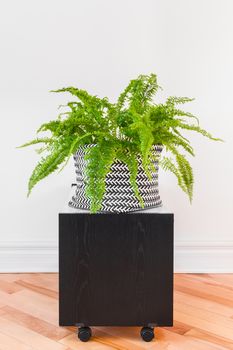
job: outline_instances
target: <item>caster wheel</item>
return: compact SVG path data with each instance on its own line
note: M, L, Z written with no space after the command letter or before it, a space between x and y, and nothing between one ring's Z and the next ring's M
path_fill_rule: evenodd
M80 327L78 330L78 337L82 342L86 342L90 339L92 334L91 329L90 327Z
M140 333L143 340L147 342L150 342L154 337L154 329L150 327L144 327L142 328Z

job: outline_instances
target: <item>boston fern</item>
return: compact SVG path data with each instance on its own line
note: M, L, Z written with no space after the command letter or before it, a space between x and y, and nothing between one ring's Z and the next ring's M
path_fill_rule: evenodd
M193 115L180 109L180 105L193 100L185 97L169 97L164 104L155 104L153 100L156 93L159 88L156 75L141 75L136 79L132 80L126 88L120 95L116 103L110 103L107 98L100 98L91 95L84 90L71 87L61 89L53 92L69 92L76 100L67 103L68 110L60 114L57 119L44 124L39 128L38 133L49 132L48 136L38 137L20 147L38 144L42 144L41 148L36 152L45 154L35 168L29 180L28 189L28 195L38 182L59 168L63 168L67 163L70 157L83 145L96 145L86 149L86 158L87 162L86 173L87 180L86 193L91 202L91 212L97 212L101 207L102 200L105 193L105 180L113 162L118 160L125 163L129 169L131 185L135 195L143 208L143 202L138 189L137 179L138 167L138 157L141 157L143 167L147 176L150 180L155 169L154 165L155 159L163 169L171 171L177 178L178 184L191 200L193 191L193 173L189 162L182 151L194 157L194 152L189 140L181 134L181 130L188 130L195 131L212 140L217 140L199 126L198 119ZM157 159L152 150L154 145L163 145L167 154Z

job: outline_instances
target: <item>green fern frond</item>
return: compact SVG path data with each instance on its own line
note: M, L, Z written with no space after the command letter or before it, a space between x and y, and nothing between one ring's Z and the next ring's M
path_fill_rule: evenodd
M85 90L79 89L72 87L69 87L60 89L56 90L52 90L51 92L59 93L60 92L68 92L73 95L79 98L79 100L83 102L84 105L87 105L92 106L90 105L101 107L110 107L111 109L111 103L109 103L107 98L106 97L101 99L96 96L93 96L88 93Z
M182 116L195 119L198 125L199 125L199 118L192 114L188 112L184 112L184 111L178 109L174 109L173 112L175 116Z
M68 149L66 142L64 145L58 144L54 144L53 150L47 156L42 158L33 171L33 172L29 180L28 187L28 197L30 194L32 189L37 183L50 174L57 170L60 164L64 162L68 154L69 148Z
M41 154L44 152L49 150L48 144L47 146L41 147L37 149L35 149L35 152L40 155Z
M59 120L53 120L55 121L51 121L47 123L42 124L38 130L37 129L37 133L44 131L49 131L53 133L54 134L56 134L57 129L58 129L61 124L61 121Z
M75 138L74 139L72 142L70 142L69 150L67 154L67 159L62 168L58 171L61 172L67 164L71 155L72 155L77 151L79 147L86 144L85 140L86 140L92 136L97 135L104 136L104 133L96 131L97 132L90 132L83 135L81 137L79 136Z
M194 181L192 168L191 167L188 161L185 157L184 155L180 154L176 148L174 146L168 145L167 148L175 155L178 166L178 169L180 174L182 178L182 182L183 186L182 189L185 188L185 191L188 195L191 203L192 200L193 192L193 185Z
M138 166L138 162L137 157L134 153L129 150L131 149L123 150L121 149L117 151L117 159L126 164L128 168L130 175L130 183L132 188L134 192L135 197L137 198L141 207L144 208L144 203L140 193L139 190L137 182Z
M150 152L154 142L154 138L150 128L141 121L131 124L131 130L135 130L138 132L140 143L140 150L142 158L142 163L144 170L146 173L149 179L151 179L151 173L149 170L150 166L150 160L149 158Z
M181 174L186 188L186 192L188 195L191 203L192 200L193 194L193 186L194 182L193 173L192 169L188 161L185 157L185 156L180 154L176 156L176 158L179 168Z
M22 145L15 148L23 148L28 146L33 145L40 143L43 143L48 144L46 143L51 143L54 141L50 138L39 138L35 139L26 143L25 143Z
M184 104L188 102L191 102L195 100L194 98L182 97L178 97L172 96L167 99L167 104L173 104L171 105L180 104Z
M119 97L116 105L118 110L122 110L128 102L129 109L135 110L138 113L143 113L146 109L156 93L159 88L157 81L157 77L154 73L150 75L141 75L136 79L131 81L130 83Z
M198 126L194 125L190 125L186 124L181 121L180 120L179 126L181 129L192 130L190 131L195 131L212 140L217 141L223 141L222 139L213 137L210 133L203 129Z
M106 97L101 99L96 96L91 95L84 90L71 87L63 88L58 90L54 90L51 92L68 92L77 97L82 103L81 105L77 103L77 107L73 113L79 113L79 110L81 110L82 115L85 116L85 119L92 120L92 125L93 123L95 128L108 130L107 129L109 126L109 122L111 118L107 121L105 116L106 112L110 117L112 113L114 113L115 109L114 105L110 103ZM69 103L70 107L71 105L70 101ZM74 109L74 104L72 106Z
M168 142L172 145L177 147L178 146L182 147L183 149L191 155L193 156L195 155L194 152L193 148L188 141L186 141L183 137L179 135L179 136L172 134L170 137ZM174 131L175 133L175 130Z
M182 190L186 193L187 193L186 187L184 183L183 178L179 170L174 163L172 159L167 157L163 157L159 163L162 168L166 171L169 171L175 175L178 181L178 184Z
M106 175L109 173L111 166L115 159L116 152L115 150L114 143L109 142L102 140L99 144L89 149L85 157L88 162L85 173L88 180L86 188L86 196L90 199L91 203L90 209L92 213L96 212L101 209L101 206L106 187L105 182Z

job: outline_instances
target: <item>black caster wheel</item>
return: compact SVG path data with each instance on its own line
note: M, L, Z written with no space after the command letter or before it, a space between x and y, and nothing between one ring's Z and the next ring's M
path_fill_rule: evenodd
M86 342L90 339L92 334L91 329L90 327L80 327L78 330L78 337L82 342Z
M144 327L142 328L140 333L143 340L147 342L150 342L154 337L154 329L150 327Z

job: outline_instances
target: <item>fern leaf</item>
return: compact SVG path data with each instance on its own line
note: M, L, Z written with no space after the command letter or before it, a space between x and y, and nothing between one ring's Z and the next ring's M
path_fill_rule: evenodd
M198 117L197 117L192 114L188 112L184 112L184 111L178 109L174 109L173 111L174 115L178 116L182 116L195 119L198 125L199 125L199 121Z
M180 154L176 156L177 164L178 162L180 172L182 176L184 183L186 187L186 192L188 195L191 203L193 195L193 185L194 181L192 168L191 167L187 159L182 155Z
M112 106L112 104L108 102L108 100L106 97L102 99L97 97L98 96L93 96L88 93L85 90L79 89L72 87L66 87L68 88L64 88L56 90L52 90L51 92L57 92L55 93L64 92L68 92L73 95L79 98L79 100L83 102L85 106L86 105L90 105L92 104L99 107L101 106L103 107L107 107L111 108Z
M217 141L223 141L222 139L213 137L210 133L203 129L198 126L194 125L190 125L186 124L181 121L179 123L179 127L183 129L185 129L195 131L212 140Z
M168 145L168 149L175 155L178 166L178 169L180 174L182 178L182 183L185 188L185 192L188 194L190 201L192 201L193 189L193 185L194 181L192 169L188 161L185 157L184 155L180 154L174 146Z
M47 123L42 124L38 130L37 129L37 133L41 132L42 131L49 131L53 133L54 135L61 124L61 121L59 120L53 120L55 121L51 121Z
M56 145L51 153L45 157L41 159L41 160L37 165L33 171L33 172L29 180L28 187L28 197L30 194L32 189L37 183L50 174L57 170L59 165L64 162L67 156L69 149L66 144L62 147L61 145Z
M185 140L182 136L179 136L171 135L169 143L172 145L176 146L180 146L187 152L191 155L194 156L194 151L192 147L189 142ZM174 131L175 133L175 130Z
M72 155L76 152L80 145L85 144L85 139L89 138L90 136L96 134L100 134L97 132L95 133L87 133L84 135L80 137L81 136L76 137L73 141L74 142L71 142L67 156L67 160L64 164L62 168L61 168L59 172L61 172L67 164L71 155Z
M184 104L188 102L191 102L195 100L194 98L183 97L179 97L171 96L167 99L167 104L175 105L176 104Z
M106 187L105 183L105 179L107 174L110 170L111 166L114 161L116 153L114 146L114 143L108 142L104 140L96 145L96 146L89 149L87 154L86 154L85 158L88 162L86 169L87 184L86 189L86 196L90 199L91 203L90 209L92 213L96 212L101 209L102 202Z
M23 148L28 146L33 145L40 143L51 143L53 142L51 138L39 138L35 139L26 143L25 143L22 145L15 148Z
M154 138L150 128L141 121L134 123L130 126L132 130L137 130L139 136L140 142L140 148L142 159L142 163L144 170L146 173L149 179L151 179L151 172L149 171L149 167L150 161L149 157L152 146L154 142Z
M118 159L127 165L130 175L130 183L134 192L135 197L137 198L141 207L144 208L144 203L140 193L139 190L137 182L138 167L138 163L137 156L134 154L133 154L129 149L125 151L119 150L117 153L117 159Z
M116 105L118 110L124 109L125 104L128 103L129 109L134 110L138 113L143 113L147 108L150 102L153 98L159 87L157 81L157 77L154 73L148 76L146 75L140 75L137 79L131 80L130 84L126 87L122 94L119 97Z
M178 181L178 184L182 190L186 193L187 193L187 190L183 180L183 178L179 170L174 163L172 159L167 157L163 157L159 164L160 164L162 168L166 171L169 171L175 175Z

